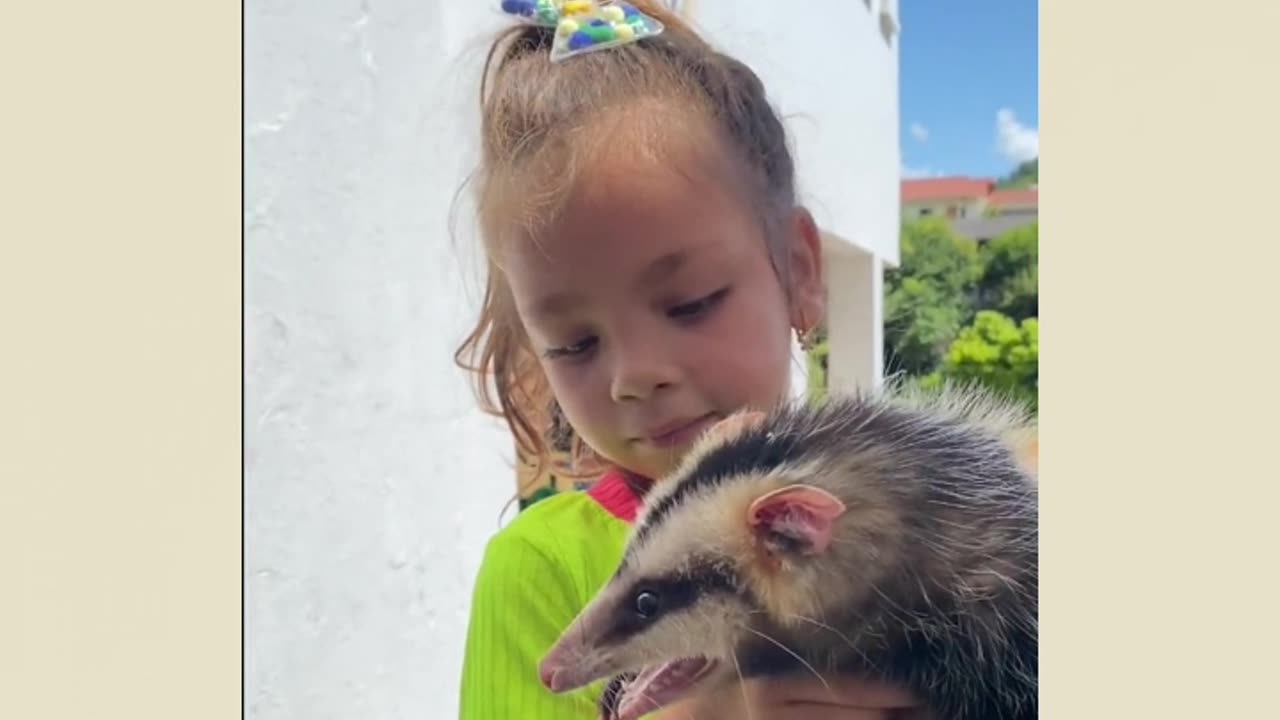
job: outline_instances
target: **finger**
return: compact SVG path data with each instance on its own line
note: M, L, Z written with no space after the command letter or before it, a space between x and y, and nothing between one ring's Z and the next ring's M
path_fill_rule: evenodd
M910 708L871 708L809 703L796 703L786 705L755 709L753 716L754 720L926 720L925 716L916 716L918 710ZM720 720L731 716L719 716L716 720ZM732 716L736 718L746 716ZM935 720L929 716L928 720Z
M843 677L827 686L816 680L802 679L759 683L753 694L759 703L767 705L794 705L798 704L873 709L897 709L918 707L920 703L906 691L895 686Z

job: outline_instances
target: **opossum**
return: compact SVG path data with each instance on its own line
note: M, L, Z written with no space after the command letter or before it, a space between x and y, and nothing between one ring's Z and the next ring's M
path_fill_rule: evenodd
M692 447L677 470L648 493L615 574L539 663L541 680L552 692L564 692L612 677L601 703L603 717L633 720L706 688L743 679L812 674L831 684L843 674L894 684L914 694L940 720L1018 720L1038 717L1038 479L1021 451L1035 440L1033 421L1019 407L971 387L912 394L890 387L882 391L832 396L823 405L791 404L766 413L739 413L716 424Z

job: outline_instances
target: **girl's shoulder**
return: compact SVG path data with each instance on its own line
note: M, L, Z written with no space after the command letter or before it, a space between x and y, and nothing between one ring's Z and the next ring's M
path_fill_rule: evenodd
M618 476L606 475L586 490L557 493L528 506L489 540L473 594L462 687L460 716L465 720L489 720L497 718L595 718L595 700L603 689L600 684L564 695L552 695L544 690L535 671L537 663L578 613L611 576L620 561L639 499Z
M534 552L547 562L582 569L599 565L610 573L621 557L623 547L641 500L630 484L618 473L607 473L587 489L560 492L542 499L523 509L512 521L493 536L486 553L486 562L500 562L505 555L527 555Z

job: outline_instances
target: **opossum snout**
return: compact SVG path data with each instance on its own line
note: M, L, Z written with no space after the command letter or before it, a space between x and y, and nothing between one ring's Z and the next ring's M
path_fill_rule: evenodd
M561 669L551 664L544 662L539 666L539 674L541 682L546 688L555 693L561 692L567 689L567 683L560 683L558 680L565 677L564 673L560 672Z
M540 661L538 669L539 677L544 686L553 692L558 693L576 689L610 673L612 662L610 654L602 652L589 638L597 632L599 610L589 610L574 622Z
M555 694L574 689L590 682L590 675L594 668L590 667L591 663L587 662L588 654L580 642L562 642L553 648L539 663L538 672L542 684Z
M591 681L590 673L578 657L566 657L563 651L551 653L540 662L538 670L540 679L543 685L553 693L560 693L580 687Z

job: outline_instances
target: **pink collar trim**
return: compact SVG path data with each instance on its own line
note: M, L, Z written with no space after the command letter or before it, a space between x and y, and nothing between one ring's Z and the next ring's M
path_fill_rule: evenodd
M588 495L614 516L628 523L633 523L642 503L642 499L635 486L647 482L640 478L626 475L618 470L609 470L588 490Z

